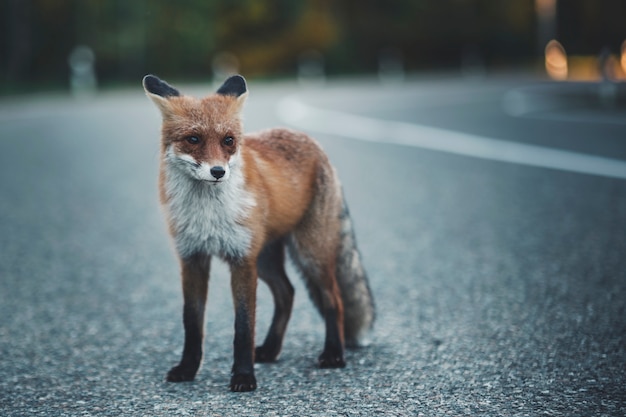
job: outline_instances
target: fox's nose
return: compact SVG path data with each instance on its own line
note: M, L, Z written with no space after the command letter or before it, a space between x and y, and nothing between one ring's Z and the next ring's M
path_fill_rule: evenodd
M211 175L215 178L218 179L222 178L225 174L226 173L225 169L221 166L215 166L210 169L210 171Z

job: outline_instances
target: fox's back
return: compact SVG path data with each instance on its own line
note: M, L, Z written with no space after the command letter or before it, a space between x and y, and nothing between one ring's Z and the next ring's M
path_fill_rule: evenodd
M303 133L281 128L277 128L245 135L242 147L244 174L249 190L255 194L257 199L262 200L260 206L267 209L263 216L267 217L270 234L275 235L283 234L300 222L312 205L313 199L322 197L331 204L325 206L337 212L340 208L339 182L327 157L317 142ZM317 213L321 215L331 215L335 213Z
M276 171L271 174L288 182L299 180L304 176L313 174L312 170L330 168L329 162L324 152L315 140L303 133L284 128L274 128L244 135L244 152L248 151L250 157L253 157L258 164Z

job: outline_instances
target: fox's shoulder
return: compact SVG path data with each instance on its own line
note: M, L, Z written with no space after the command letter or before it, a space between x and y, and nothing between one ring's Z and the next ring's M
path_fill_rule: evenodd
M316 159L324 155L320 145L312 138L305 133L286 128L274 128L252 133L246 134L244 138L245 147L254 151L267 158L278 158L293 161L308 159L312 157Z
M254 144L254 146L274 146L277 144L285 145L290 144L294 146L318 146L315 140L305 133L291 129L282 127L278 127L245 134L246 142L250 142Z

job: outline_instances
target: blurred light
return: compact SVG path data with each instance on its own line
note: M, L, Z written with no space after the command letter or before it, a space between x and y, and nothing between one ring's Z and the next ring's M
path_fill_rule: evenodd
M622 72L626 75L626 40L622 43L621 48L621 58L620 60Z
M70 69L70 86L72 94L78 98L84 98L92 96L96 92L97 86L97 80L95 70L95 55L92 49L87 46L81 45L75 47L70 54L68 58L68 62Z
M480 48L475 44L468 44L463 48L461 59L461 72L465 77L477 79L483 78L486 74L486 66Z
M213 58L212 62L213 80L216 85L220 85L228 77L239 73L239 61L236 56L232 53L228 52L220 52Z
M391 47L380 51L378 55L378 74L381 82L390 84L402 82L405 78L405 74L403 60L403 56L401 50L397 48Z
M568 77L568 66L567 55L562 45L557 40L551 40L547 45L545 49L545 65L547 73L552 79L559 80L566 80Z
M306 50L301 53L298 58L298 80L301 85L317 87L325 83L324 56L319 51L312 49Z
M610 48L606 47L602 49L602 50L598 58L598 66L601 80L608 81L614 81L618 78L619 68L619 62L617 57L611 53Z
M536 0L535 5L536 11L540 18L549 19L554 17L556 12L556 0Z

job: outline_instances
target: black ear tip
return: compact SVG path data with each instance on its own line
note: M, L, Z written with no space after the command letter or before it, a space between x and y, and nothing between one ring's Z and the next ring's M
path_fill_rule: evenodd
M143 86L147 91L151 93L165 98L170 97L176 96L180 96L180 92L166 82L153 75L148 74L144 77L142 81Z
M237 74L230 77L228 78L230 79L237 82L242 83L245 85L246 83L245 78L241 75Z
M149 74L145 76L144 76L142 81L142 85L147 88L157 86L160 81L160 79L153 75Z
M218 94L224 95L228 95L237 97L247 92L247 87L246 82L244 77L240 75L234 75L229 77L217 91Z

